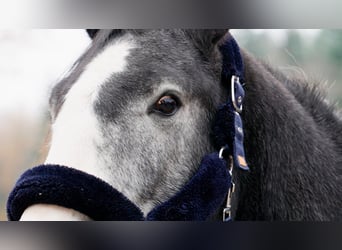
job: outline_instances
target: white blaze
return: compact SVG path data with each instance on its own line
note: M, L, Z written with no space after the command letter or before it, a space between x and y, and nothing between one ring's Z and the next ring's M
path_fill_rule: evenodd
M125 70L127 63L126 58L131 50L134 46L133 42L128 37L124 37L109 45L92 60L87 66L79 78L73 85L66 96L65 101L53 125L53 131L50 150L45 163L57 164L75 168L96 176L102 178L99 163L97 159L97 153L96 144L101 141L101 136L99 132L99 126L93 108L93 104L97 97L98 90L103 83L114 74Z

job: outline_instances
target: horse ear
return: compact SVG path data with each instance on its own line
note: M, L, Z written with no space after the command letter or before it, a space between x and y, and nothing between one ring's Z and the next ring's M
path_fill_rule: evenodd
M208 56L213 52L213 50L219 43L227 33L228 33L229 29L202 29L198 30L189 30L187 31L190 38L193 42L195 46L196 47L200 50L203 55Z
M86 30L88 34L91 39L95 39L94 38L98 32L100 30L96 29L86 29Z

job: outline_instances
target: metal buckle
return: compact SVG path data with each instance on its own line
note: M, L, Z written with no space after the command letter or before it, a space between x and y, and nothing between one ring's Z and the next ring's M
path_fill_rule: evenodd
M232 181L232 184L228 191L226 205L224 209L223 210L223 221L227 221L227 219L231 220L231 210L232 196L235 190L235 185Z
M235 185L233 181L231 181L231 186L229 187L227 196L226 205L224 209L223 210L223 218L222 216L223 221L227 221L231 219L231 210L232 196L235 190ZM232 179L233 177L233 159L231 155L229 157L230 162L229 173L231 176ZM225 147L222 147L219 152L219 158L222 159L223 159L223 151L227 149L226 145Z
M239 82L240 84L239 80L239 77L238 77L234 75L233 75L231 79L231 96L233 105L235 109L238 113L241 113L242 111L242 105L241 103L240 107L237 105L235 97L235 81Z
M231 218L231 207L227 207L223 209L223 215L222 219L223 217L223 222L229 221Z
M219 152L219 158L222 159L224 158L223 155L224 150L228 149L227 148L227 146L225 146L221 148Z

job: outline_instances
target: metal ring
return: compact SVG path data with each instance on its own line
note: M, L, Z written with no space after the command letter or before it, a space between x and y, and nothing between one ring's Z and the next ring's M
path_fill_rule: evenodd
M235 95L235 81L236 79L239 83L239 77L238 77L234 75L233 75L231 79L231 96L233 105L235 109L238 113L241 113L242 111L242 105L241 103L240 107L236 104Z
M223 159L223 154L224 150L228 149L227 148L227 146L225 146L221 148L219 152L219 158L222 159Z

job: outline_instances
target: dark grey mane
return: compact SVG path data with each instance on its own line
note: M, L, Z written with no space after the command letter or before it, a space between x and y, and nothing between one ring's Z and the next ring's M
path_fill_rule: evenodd
M252 164L251 174L241 174L239 181L241 191L236 215L238 219L280 220L332 220L341 219L341 190L342 142L342 123L333 107L327 104L323 95L318 89L317 85L302 78L294 77L288 77L268 65L259 62L245 54L246 76L246 97L244 113L247 158Z

